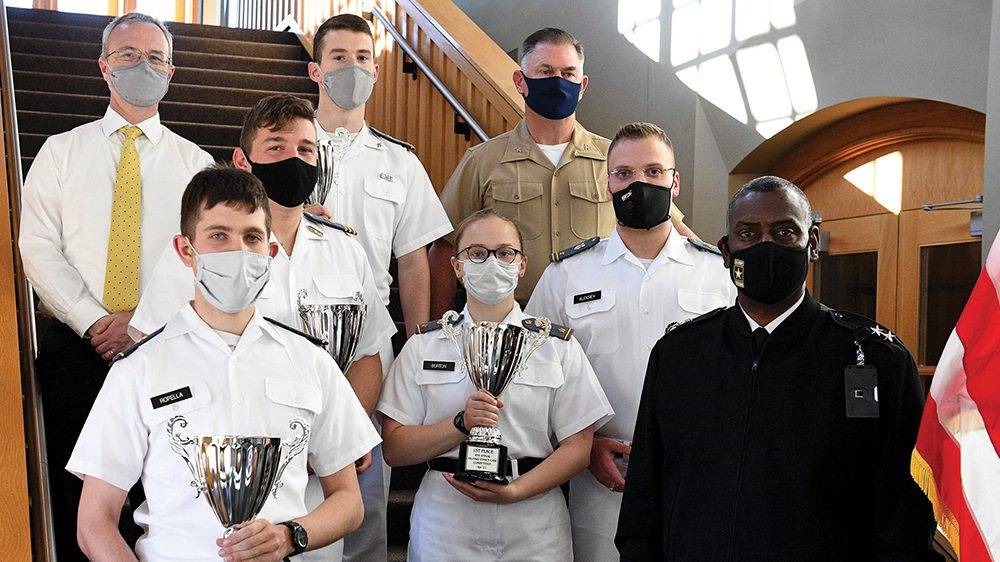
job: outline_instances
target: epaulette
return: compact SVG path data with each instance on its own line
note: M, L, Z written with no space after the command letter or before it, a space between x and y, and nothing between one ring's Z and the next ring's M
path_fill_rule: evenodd
M550 259L552 263L558 262L581 253L594 247L601 241L600 237L592 237L573 246L551 254Z
M264 320L274 325L306 339L316 346L323 347L327 346L327 340L313 336L268 317L264 317Z
M303 213L303 216L308 220L313 223L326 226L346 233L352 235L358 235L356 229L336 222L331 221L325 218L307 213Z
M711 253L721 256L722 254L719 248L711 244L705 242L701 240L693 238L687 238L688 242L700 251Z
M572 333L573 329L550 322L549 336L558 338L564 340L568 340ZM526 318L522 320L522 325L527 329L533 332L540 332L542 328L541 323L539 318Z
M669 335L701 322L715 317L728 307L720 307L701 315L681 321L670 323L666 328L665 335Z
M442 329L441 320L435 320L416 325L414 330L414 334L423 334ZM452 323L452 325L458 325L463 319L465 314L459 314Z
M416 147L404 141L395 138L374 128L374 127L369 126L369 129L373 135L380 138L384 140L401 146L410 152L414 152Z
M165 326L164 326L145 336L138 341L131 345L114 356L112 363L116 362L127 357L140 347L163 331Z
M865 316L845 310L826 309L834 321L839 325L851 331L858 343L869 340L906 347L900 338L889 329Z

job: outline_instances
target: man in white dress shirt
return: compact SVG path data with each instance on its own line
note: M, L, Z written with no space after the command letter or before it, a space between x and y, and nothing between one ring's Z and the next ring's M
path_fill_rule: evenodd
M378 443L380 439L335 361L306 334L263 317L253 306L269 279L271 258L279 251L277 243L269 241L271 222L266 194L259 180L242 169L212 168L195 174L183 196L180 234L173 239L175 249L198 283L194 298L162 328L120 354L100 392L66 469L84 480L79 519L80 546L92 560L202 561L211 559L277 561L336 541L360 523L363 511L353 462ZM225 530L206 499L200 498L189 483L196 477L167 432L181 440L213 435L272 436L282 439L282 464L289 463L256 519L236 526L233 535L223 538ZM147 498L135 511L135 520L144 531L133 553L120 534L118 517L128 489L141 478ZM309 468L319 477L326 499L313 510L306 508L305 491ZM291 443L304 436L306 455L292 456Z
M309 76L319 87L319 104L316 116L318 141L346 143L346 153L335 165L332 187L322 206L307 208L308 212L325 215L335 221L359 227L358 237L367 252L383 302L388 307L391 278L389 270L391 256L396 256L400 298L407 337L412 334L415 326L430 319L430 272L426 248L432 241L452 231L452 226L422 165L413 152L413 147L376 130L365 123L365 107L380 69L374 63L374 39L368 22L354 14L340 14L329 19L318 28L314 36L314 62L309 64ZM350 562L384 562L387 556L385 518L389 470L383 467L380 448L375 451L374 468L360 477L367 516L360 530L345 539L344 558ZM393 356L391 341L387 340L381 353L384 376L388 372Z
M573 327L617 415L595 433L590 466L571 481L569 498L575 560L588 561L619 560L614 541L628 456L650 350L668 325L734 303L735 293L717 249L696 239L687 238L674 231L669 216L671 198L679 193L680 185L671 142L660 128L648 123L632 123L621 128L608 149L609 190L618 223L614 232L605 240L592 239L556 254L538 283L527 306L527 313Z
M206 152L161 125L157 108L173 73L171 35L159 20L135 12L114 19L104 30L99 67L110 91L110 106L101 119L49 138L38 152L25 179L19 245L27 275L40 298L43 312L53 317L53 324L40 340L36 369L44 406L48 463L53 469L50 481L57 550L61 561L82 559L75 540L76 514L81 484L62 470L105 376L110 358L132 343L127 333L129 319L162 248L176 230L183 188L196 172L214 162Z

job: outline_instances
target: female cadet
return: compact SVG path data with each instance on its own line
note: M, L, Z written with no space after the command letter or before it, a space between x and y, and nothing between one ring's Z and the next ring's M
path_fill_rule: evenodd
M558 486L588 466L593 431L614 414L580 345L573 339L553 335L529 357L525 371L511 382L499 401L484 391L477 391L463 369L458 351L434 321L409 340L392 367L377 409L384 414L383 432L385 460L393 467L427 462L429 468L419 488L412 513L408 558L412 561L435 560L566 560L572 557L568 510ZM461 249L452 260L453 270L468 292L468 303L458 323L492 321L521 326L526 316L512 296L518 280L525 272L527 257L520 252L522 237L515 224L489 208L469 216L456 230L456 247ZM480 481L470 484L453 479L460 445L466 438L467 429L476 426L498 426L510 459L511 482L506 486Z

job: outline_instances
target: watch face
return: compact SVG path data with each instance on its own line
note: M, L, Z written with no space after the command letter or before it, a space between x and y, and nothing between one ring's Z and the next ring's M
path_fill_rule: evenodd
M300 526L296 526L295 532L293 534L293 539L295 542L297 547L302 548L306 548L308 540L306 532L304 528Z

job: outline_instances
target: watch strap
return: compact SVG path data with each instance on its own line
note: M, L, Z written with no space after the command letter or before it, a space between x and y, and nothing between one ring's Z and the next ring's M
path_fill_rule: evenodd
M289 528L291 535L291 542L293 547L293 551L285 560L289 560L290 556L296 556L302 553L308 545L308 536L304 528L297 522L293 520L290 520L279 523ZM297 537L300 532L305 536L305 544L300 544Z
M463 410L457 413L453 420L454 426L461 432L466 435L469 435L470 431L466 427L464 423L464 415L465 411Z

